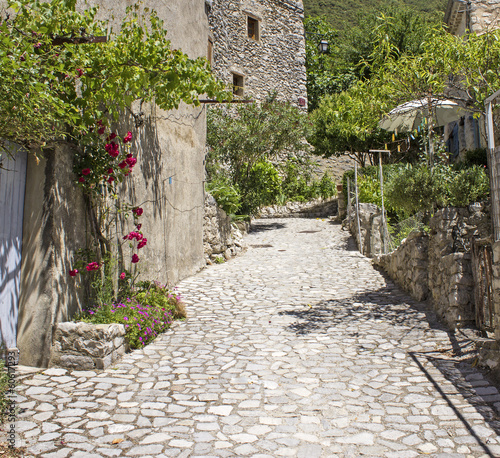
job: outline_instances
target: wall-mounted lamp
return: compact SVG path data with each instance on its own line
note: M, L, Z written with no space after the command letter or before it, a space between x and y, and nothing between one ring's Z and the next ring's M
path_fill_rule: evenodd
M328 52L328 45L329 45L328 41L324 40L321 40L318 46L318 48L319 52L324 54Z
M319 53L324 54L328 52L328 48L329 44L327 40L323 39L321 39L320 44L319 42L318 49ZM321 37L322 37L325 35L323 34L313 32L309 32L305 31L305 33L307 39L307 35L315 35Z

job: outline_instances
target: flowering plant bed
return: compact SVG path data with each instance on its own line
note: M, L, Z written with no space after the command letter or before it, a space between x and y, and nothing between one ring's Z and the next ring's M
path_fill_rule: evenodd
M130 348L140 348L153 340L162 332L168 329L171 325L173 320L187 317L179 294L156 282L140 282L137 287L130 291L130 296L123 300L97 306L84 311L74 319L76 320L96 324L118 323L124 326L127 341Z

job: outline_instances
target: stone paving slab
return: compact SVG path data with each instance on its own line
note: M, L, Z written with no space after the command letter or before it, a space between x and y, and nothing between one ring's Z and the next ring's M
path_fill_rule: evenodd
M71 371L51 368L22 381L17 400L23 411L16 425L19 446L26 446L31 456L54 457L370 457L409 458L421 456L459 458L500 456L500 393L481 373L467 362L471 345L460 333L452 335L439 326L425 306L411 299L372 266L370 260L360 255L346 232L330 220L284 219L255 221L256 231L247 236L249 251L225 264L212 266L177 285L187 302L189 318L177 324L150 345L127 355L106 371Z

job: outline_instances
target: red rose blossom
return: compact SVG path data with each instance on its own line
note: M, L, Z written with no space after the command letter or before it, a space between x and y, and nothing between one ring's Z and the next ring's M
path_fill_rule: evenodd
M137 254L133 254L131 262L134 263L135 263L139 262L139 258Z
M90 168L86 168L82 170L82 174L85 175L85 176L90 174L91 173L91 169Z
M119 278L123 280L127 277L126 276L125 272L122 272L119 277L121 277Z
M127 165L131 168L134 167L137 162L137 159L133 157L131 158L127 158L126 161Z
M123 142L126 143L130 142L132 138L132 133L129 131L128 131L126 136L123 138Z
M141 216L143 213L143 209L141 207L137 207L132 210L132 212L137 216Z
M74 277L80 272L76 269L72 270L71 271L70 269L69 274L71 277Z
M84 183L85 182L85 178L84 177L80 177L78 181L81 183Z

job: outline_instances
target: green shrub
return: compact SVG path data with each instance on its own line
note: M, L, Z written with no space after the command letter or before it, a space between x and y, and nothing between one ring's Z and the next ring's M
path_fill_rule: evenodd
M185 310L178 294L155 282L141 282L135 291L133 296L117 302L99 305L92 309L86 310L75 318L75 321L83 321L95 324L121 323L125 325L128 340L131 348L138 348L152 341L162 332L168 329L175 318L185 318Z
M475 165L467 169L462 169L455 173L448 187L449 204L453 206L466 206L473 202L486 199L489 195L490 189L489 177L484 166Z
M385 195L388 207L392 208L401 218L408 217L420 211L431 211L436 205L441 206L446 203L446 191L448 178L446 174L437 167L432 172L426 164L410 165L412 164L407 164L393 169L386 183L385 191Z
M215 199L219 207L223 209L228 215L232 215L237 214L241 206L241 196L237 186L229 184L226 179L216 178L206 184L206 189Z
M376 178L368 175L358 177L358 198L360 202L371 203L375 204L381 208L382 202L380 185L380 181Z
M322 198L327 199L327 198L335 196L337 193L336 186L335 184L328 174L327 175L326 171L319 183L319 194Z
M466 151L464 163L468 166L478 165L479 166L487 166L487 152L486 148L477 148L477 149Z
M242 199L243 203L242 208L243 212L247 214L254 214L258 208L274 203L276 199L279 195L281 190L281 182L279 174L275 167L271 163L262 161L255 164L250 170L245 186L242 190Z

